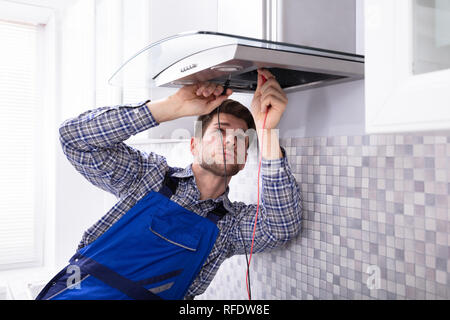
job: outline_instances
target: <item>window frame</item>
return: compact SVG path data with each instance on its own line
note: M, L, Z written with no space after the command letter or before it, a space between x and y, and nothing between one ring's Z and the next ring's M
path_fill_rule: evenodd
M54 231L51 227L54 222L54 210L55 179L56 135L53 131L56 115L56 101L58 97L56 88L57 70L56 50L57 38L56 26L57 20L57 13L55 9L34 4L17 3L12 1L0 1L0 19L8 22L30 24L36 25L38 29L37 41L38 45L37 75L38 79L36 115L37 126L35 127L34 154L36 166L33 174L34 178L35 201L34 208L34 253L27 262L4 264L0 265L0 272L14 269L18 270L28 268L43 267L50 264L55 259L51 254L53 245L51 241L54 237Z

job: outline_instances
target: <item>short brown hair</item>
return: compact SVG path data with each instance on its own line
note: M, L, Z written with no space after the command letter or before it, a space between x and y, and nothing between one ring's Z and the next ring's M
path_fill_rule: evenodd
M220 108L220 113L230 114L236 117L245 121L247 125L248 129L252 129L256 130L255 122L251 113L247 108L237 101L230 99L226 99L218 108ZM217 108L207 115L202 115L197 118L197 122L201 122L202 128L202 138L208 126L212 120L217 114Z

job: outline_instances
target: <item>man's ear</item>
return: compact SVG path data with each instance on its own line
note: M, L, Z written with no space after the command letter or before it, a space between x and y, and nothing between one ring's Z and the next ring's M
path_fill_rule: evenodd
M191 154L195 157L196 142L194 137L191 137L190 142L190 148Z
M193 156L193 161L194 163L199 162L199 159L201 159L201 145L198 145L201 143L201 139L200 141L194 137L191 137L190 144L190 149L191 153Z

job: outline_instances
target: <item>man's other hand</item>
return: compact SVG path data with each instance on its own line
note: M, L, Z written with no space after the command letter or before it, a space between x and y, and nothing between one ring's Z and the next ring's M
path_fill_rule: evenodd
M232 93L232 89L227 89L227 93L223 94L224 88L222 85L206 82L183 87L169 98L179 107L178 111L181 116L198 116L208 114L211 112L226 100Z

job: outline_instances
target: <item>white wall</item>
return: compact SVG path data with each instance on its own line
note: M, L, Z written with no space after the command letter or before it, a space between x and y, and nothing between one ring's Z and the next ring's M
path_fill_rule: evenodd
M329 136L348 135L363 135L365 130L364 93L364 81L355 81L301 92L288 94L289 103L280 123L280 138L297 137Z
M64 120L77 115L95 106L96 96L95 76L96 72L95 55L95 33L93 33L95 24L95 2L88 0L79 0L71 8L63 13L59 26L60 38L59 56L61 61L60 70L61 81L60 88L59 115L54 130L58 131L59 126ZM66 265L69 258L74 254L83 231L98 219L98 213L103 211L103 192L86 181L70 164L63 153L58 140L57 157L55 219L55 265L58 269Z
M282 12L280 25L283 30L281 40L284 42L301 44L301 45L354 53L356 50L356 30L355 26L356 8L356 0L340 0L336 1L324 0L281 0L281 6Z

